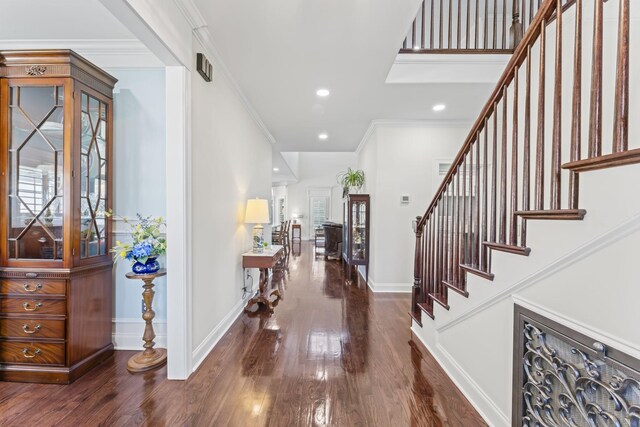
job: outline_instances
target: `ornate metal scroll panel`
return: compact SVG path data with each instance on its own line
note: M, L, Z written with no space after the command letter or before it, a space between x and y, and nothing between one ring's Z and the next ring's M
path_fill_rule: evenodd
M514 337L515 337L513 399L513 426L540 427L640 427L640 361L522 307L516 306Z

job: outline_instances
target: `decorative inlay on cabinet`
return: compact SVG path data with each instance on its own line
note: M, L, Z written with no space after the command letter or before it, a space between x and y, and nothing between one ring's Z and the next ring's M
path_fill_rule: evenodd
M32 76L37 76L44 75L47 69L47 67L46 66L38 65L32 65L24 68L27 75Z
M111 333L112 305L112 262L108 249L111 245L111 223L105 214L112 207L113 135L113 87L117 80L70 50L47 51L0 51L0 380L57 383L71 382L111 355L113 350Z

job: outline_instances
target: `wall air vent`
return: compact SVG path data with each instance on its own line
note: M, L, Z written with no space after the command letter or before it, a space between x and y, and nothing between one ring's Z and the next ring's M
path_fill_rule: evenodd
M638 426L640 419L640 361L626 354L522 307L515 305L515 336L513 402L513 426L522 427L544 426L571 427L619 426Z
M213 66L209 61L204 54L198 52L197 57L197 70L198 72L206 82L211 82L213 77Z

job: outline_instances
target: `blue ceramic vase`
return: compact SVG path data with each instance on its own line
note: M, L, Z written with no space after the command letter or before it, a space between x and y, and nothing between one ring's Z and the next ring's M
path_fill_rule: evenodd
M132 269L133 273L138 274L152 274L156 272L160 269L160 265L158 261L157 262L157 257L149 257L144 264L137 261L133 264Z

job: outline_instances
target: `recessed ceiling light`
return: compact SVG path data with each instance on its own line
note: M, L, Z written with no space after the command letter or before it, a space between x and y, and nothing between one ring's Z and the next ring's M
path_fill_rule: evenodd
M278 167L274 167L273 170L274 172L278 172L279 170L279 168Z
M445 110L446 108L445 104L437 104L432 107L433 111L439 112Z
M328 134L326 133L320 133L318 136L318 137L320 140L324 140L328 139Z
M317 96L321 97L325 97L329 96L330 92L328 89L327 89L321 88L323 89L318 89L316 92Z

